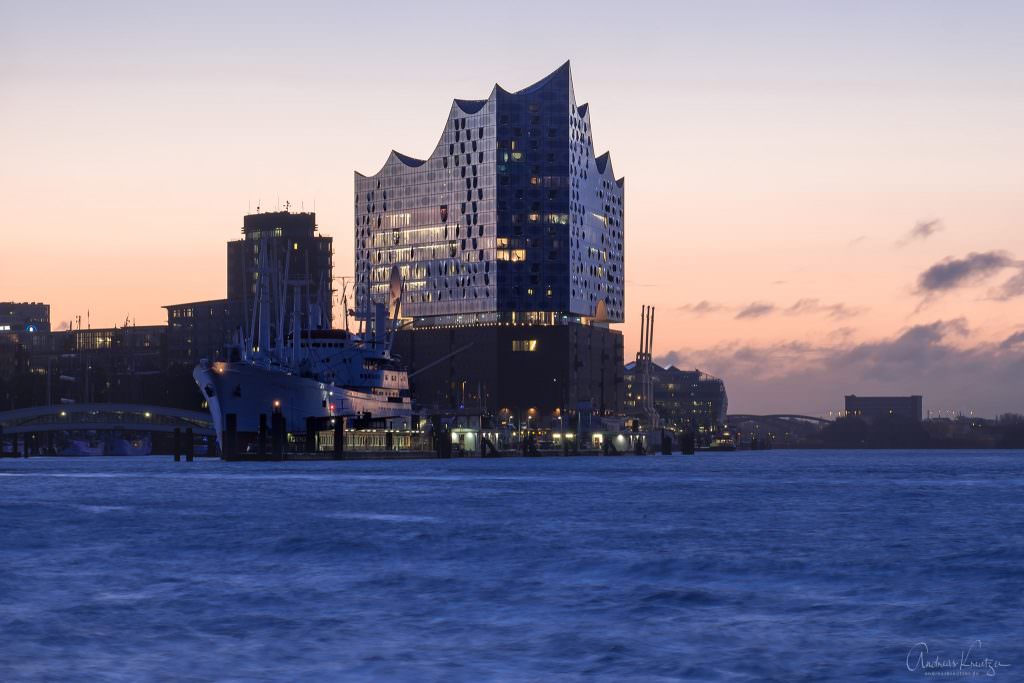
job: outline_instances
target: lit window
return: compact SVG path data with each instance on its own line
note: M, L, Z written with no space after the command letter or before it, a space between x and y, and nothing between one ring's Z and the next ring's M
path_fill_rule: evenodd
M526 249L498 249L496 252L496 260L503 261L522 262L526 260Z
M512 350L515 352L533 352L537 350L538 343L536 339L527 339L525 340L513 340L512 345Z

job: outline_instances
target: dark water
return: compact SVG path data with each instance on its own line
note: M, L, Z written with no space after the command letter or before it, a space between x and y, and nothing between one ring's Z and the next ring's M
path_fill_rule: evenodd
M908 650L926 641L930 654L956 658L978 639L973 655L1000 659L996 680L1024 680L1024 454L1003 452L785 452L694 456L311 463L173 463L170 458L0 460L0 681L708 681L937 680L907 669Z

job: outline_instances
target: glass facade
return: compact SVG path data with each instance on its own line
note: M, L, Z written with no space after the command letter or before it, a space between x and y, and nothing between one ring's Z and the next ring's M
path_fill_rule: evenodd
M415 319L418 325L472 325L504 320L514 313L537 313L535 324L564 324L583 321L622 322L624 301L623 242L624 181L615 179L608 154L595 157L588 105L576 106L568 62L540 82L512 94L496 85L486 100L454 100L439 143L426 161L392 152L381 170L373 176L355 175L356 307L363 312L368 301L387 303L392 269L397 269L403 283L402 317Z

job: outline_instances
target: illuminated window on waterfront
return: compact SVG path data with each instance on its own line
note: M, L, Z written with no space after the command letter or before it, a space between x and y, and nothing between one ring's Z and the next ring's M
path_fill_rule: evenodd
M536 352L538 343L536 339L526 339L524 340L513 340L512 345L512 350L515 352Z
M526 249L498 249L496 252L496 259L500 261L523 262L526 260Z

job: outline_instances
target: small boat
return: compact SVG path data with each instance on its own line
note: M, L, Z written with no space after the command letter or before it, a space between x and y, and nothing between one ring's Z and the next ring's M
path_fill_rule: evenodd
M713 438L707 448L702 450L717 452L721 452L736 451L736 445L731 434L727 430L719 436Z

